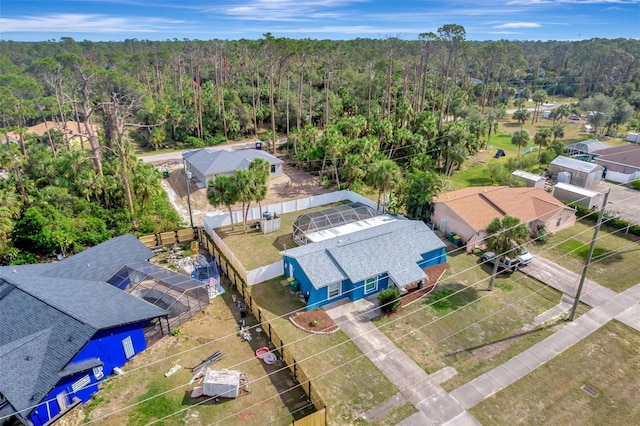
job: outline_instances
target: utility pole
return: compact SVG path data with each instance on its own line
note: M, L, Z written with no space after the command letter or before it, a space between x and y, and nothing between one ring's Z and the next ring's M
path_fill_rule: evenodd
M188 170L187 166L186 159L183 158L184 169L186 178L187 192L188 209L189 211L190 225L193 230L193 221L191 205L190 200L190 182L192 175L190 171Z
M608 201L608 197L610 193L610 188L605 194L603 203L601 208L599 214L587 257L583 266L582 273L579 284L574 301L568 320L573 321L577 307L579 303L581 294L588 270L590 265L598 234L603 219L604 211Z

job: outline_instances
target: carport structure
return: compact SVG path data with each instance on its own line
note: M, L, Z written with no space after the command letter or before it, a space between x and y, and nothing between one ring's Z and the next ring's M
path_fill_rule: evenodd
M206 284L182 274L169 270L146 261L125 264L109 283L137 297L169 311L168 321L171 329L178 327L209 305L210 301Z

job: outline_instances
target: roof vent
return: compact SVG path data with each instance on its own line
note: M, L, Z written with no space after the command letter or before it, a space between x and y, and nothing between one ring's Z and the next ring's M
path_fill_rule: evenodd
M31 356L27 355L25 358L26 361L30 361L31 360Z
M88 262L87 267L90 268L90 264Z

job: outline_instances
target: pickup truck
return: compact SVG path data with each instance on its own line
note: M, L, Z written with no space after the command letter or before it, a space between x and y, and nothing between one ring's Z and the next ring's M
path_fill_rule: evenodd
M516 259L512 259L508 257L499 257L498 272L513 272L517 270L521 263ZM492 265L494 264L497 258L495 252L484 252L479 260L483 263L488 263Z

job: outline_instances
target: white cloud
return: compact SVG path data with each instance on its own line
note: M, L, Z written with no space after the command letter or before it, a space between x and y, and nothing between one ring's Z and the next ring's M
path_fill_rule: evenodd
M640 0L511 0L506 3L508 6L513 5L542 5L565 4L573 4L577 5L586 4L636 4L640 3Z
M500 29L504 28L508 29L527 28L537 28L541 27L541 25L537 23L529 22L513 22L509 23L506 23L498 25L496 25L492 28Z
M355 3L360 3L365 0L252 0L240 6L235 6L216 8L232 18L242 20L267 21L306 21L310 19L316 19L317 16L336 19L345 17L345 15L336 11L336 8L342 8L347 7ZM328 9L332 9L331 11L327 12Z
M95 14L52 14L40 16L24 16L13 18L0 18L0 25L3 33L26 32L54 32L58 31L68 33L86 32L91 33L150 33L168 30L178 24L183 24L187 21L156 18L126 17Z

